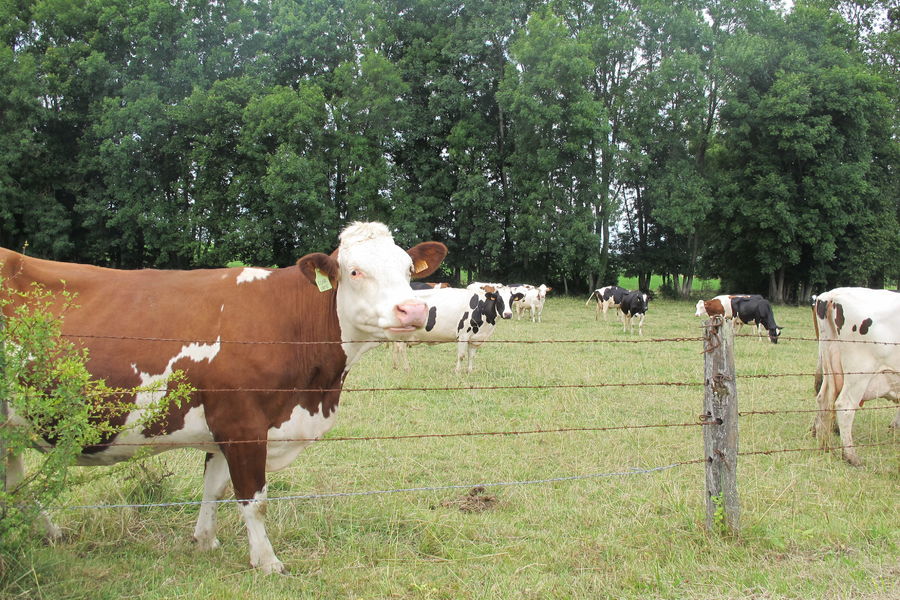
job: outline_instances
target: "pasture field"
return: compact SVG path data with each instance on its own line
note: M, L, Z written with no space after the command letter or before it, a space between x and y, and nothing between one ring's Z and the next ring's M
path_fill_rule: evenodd
M276 552L291 572L286 576L264 576L248 568L247 534L233 505L219 507L221 549L198 554L190 542L198 506L69 510L55 513L67 536L57 546L39 546L2 559L2 599L204 599L391 598L428 599L708 598L887 599L900 597L900 436L888 428L894 409L863 411L855 418L856 443L883 445L859 448L864 467L851 468L834 452L811 450L742 456L738 468L742 530L734 537L706 531L703 464L677 464L702 458L702 341L693 303L652 301L642 337L623 333L612 312L608 322L597 321L582 299L549 295L542 323L509 320L498 325L494 340L550 341L537 344L488 343L479 350L473 375L453 375L455 345L411 347L412 373L394 371L385 346L369 352L347 377L346 389L415 388L403 391L344 391L336 427L285 470L269 476L269 496L444 488L269 502L267 525ZM809 307L774 307L784 331L779 345L742 336L735 341L740 411L793 411L814 409L813 376L816 348L813 333ZM200 499L203 455L192 449L154 456L138 468L78 470L75 475L91 479L62 498L62 505L174 502ZM813 413L784 412L740 418L740 452L816 448L809 431ZM491 433L580 428L588 430L447 437L384 438L425 434ZM603 430L597 428L688 423L684 426ZM614 383L697 384L587 387ZM762 374L803 374L768 378L742 378ZM548 481L587 474L604 476ZM888 402L874 401L866 406L888 407ZM634 472L671 465L666 471Z

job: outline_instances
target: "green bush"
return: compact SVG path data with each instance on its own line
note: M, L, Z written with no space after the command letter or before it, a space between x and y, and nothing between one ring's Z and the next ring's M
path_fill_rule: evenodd
M30 530L43 508L53 504L67 484L68 472L84 447L99 443L123 430L112 425L110 421L133 410L136 392L171 390L144 408L140 419L126 426L142 428L161 417L172 403L179 405L191 392L181 371L152 388L112 389L102 380L92 377L85 366L88 358L88 350L75 346L61 336L62 314L74 307L74 297L64 291L61 298L63 310L50 310L57 298L37 285L27 292L19 292L3 286L0 279L0 308L6 316L0 320L0 399L7 399L10 418L3 418L0 428L0 446L12 455L19 455L34 447L42 451L40 465L14 487L0 486L0 545L14 544Z

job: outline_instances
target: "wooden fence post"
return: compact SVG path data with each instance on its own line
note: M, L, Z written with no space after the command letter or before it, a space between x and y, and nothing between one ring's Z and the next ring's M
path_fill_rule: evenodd
M727 533L736 533L739 529L739 500L736 481L738 444L738 403L733 352L734 338L733 327L720 316L716 316L704 322L704 391L704 440L706 471L706 524L709 529Z

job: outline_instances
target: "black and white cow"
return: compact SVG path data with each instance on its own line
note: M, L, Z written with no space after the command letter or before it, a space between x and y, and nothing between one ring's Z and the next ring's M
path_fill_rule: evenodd
M586 306L592 302L595 298L597 303L595 315L595 320L598 320L602 309L604 322L607 318L607 311L611 308L617 308L617 319L621 311L620 306L621 302L625 295L629 293L629 290L615 285L600 288L593 291L586 302Z
M768 300L760 296L748 296L746 297L736 297L732 299L732 307L734 315L733 320L736 334L742 325L754 323L757 329L758 339L761 340L761 328L767 330L771 343L777 343L782 328L777 326L772 308Z
M639 316L639 321L638 326L640 335L642 335L642 327L646 313L649 307L649 298L648 294L638 291L630 291L622 299L619 308L622 312L624 317L623 322L623 331L627 331L630 325L632 335L634 326L633 319Z
M457 342L457 360L454 372L460 373L463 359L467 359L467 371L472 372L474 368L474 357L478 347L492 335L499 318L511 318L506 295L489 284L473 290L466 289L448 288L413 292L416 297L428 303L429 309L425 327L408 338L409 342L393 342L393 363L395 368L402 364L404 369L409 370L410 366L406 354L406 346L417 343ZM518 299L522 294L513 294L512 298Z

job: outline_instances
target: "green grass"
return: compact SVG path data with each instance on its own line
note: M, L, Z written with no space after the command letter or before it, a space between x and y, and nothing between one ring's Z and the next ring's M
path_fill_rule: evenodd
M40 545L4 559L0 598L99 599L244 598L486 598L855 598L886 599L900 597L900 533L896 518L900 462L896 434L888 429L893 409L860 412L854 431L857 444L895 443L859 450L865 466L852 469L834 452L808 451L741 457L738 470L742 531L725 538L704 529L704 466L689 464L657 473L485 488L495 501L480 512L463 512L460 501L474 484L533 480L654 467L702 457L702 428L686 427L367 441L324 441L304 451L289 469L270 475L269 496L460 485L466 488L269 503L267 525L278 556L290 568L290 576L262 576L248 568L247 535L233 505L219 507L221 550L197 553L190 542L197 507L67 511L56 514L67 538L54 548ZM498 340L607 340L589 343L487 344L479 350L473 375L453 376L454 345L410 348L411 374L393 371L386 347L369 352L347 377L346 388L571 385L576 384L702 381L702 342L619 343L640 338L622 332L614 317L598 322L582 300L550 296L541 323L503 321L494 336ZM344 392L337 425L328 438L501 431L696 422L702 407L702 387L664 386L375 392ZM746 337L736 339L737 374L810 373L806 376L738 380L741 411L812 409L816 343L788 338L813 337L808 308L775 307L784 338L777 346ZM201 494L202 453L183 449L148 460L151 475L97 470L82 471L97 478L66 495L65 504L115 503L144 498L154 501L197 500ZM812 413L743 416L740 425L741 452L816 447L809 435ZM690 302L652 301L643 339L700 336L699 321Z

